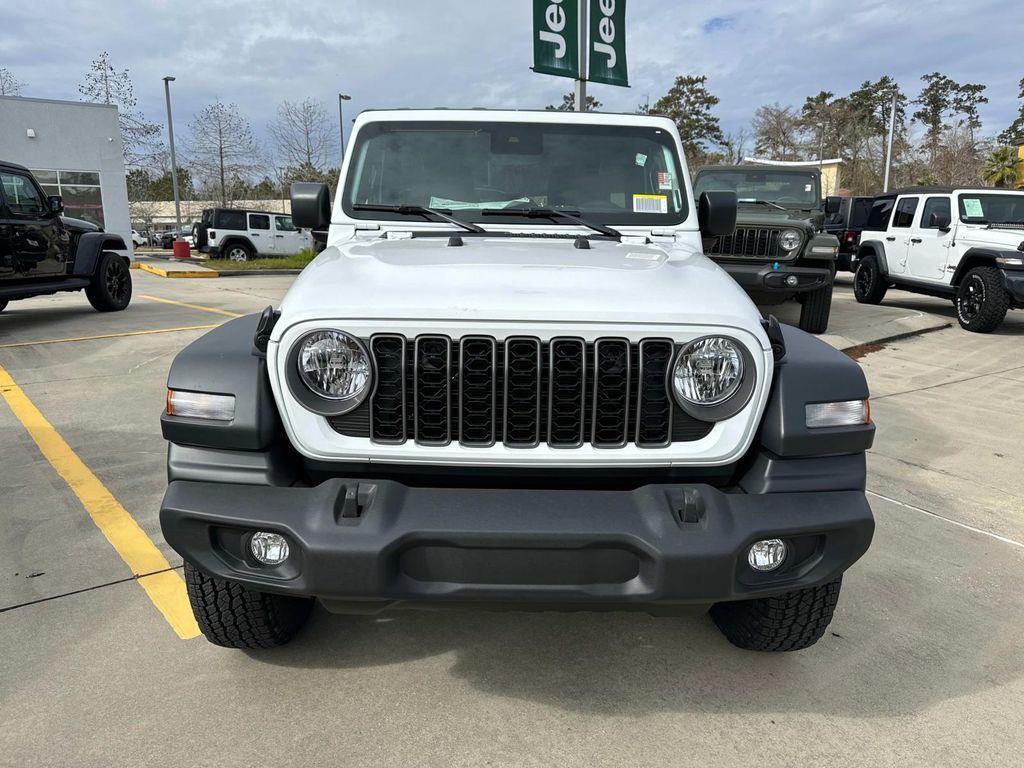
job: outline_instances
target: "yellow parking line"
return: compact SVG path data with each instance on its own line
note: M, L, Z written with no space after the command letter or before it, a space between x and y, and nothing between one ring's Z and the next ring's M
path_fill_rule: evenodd
M237 313L226 310L215 308L184 302L148 295L140 295L141 298L154 301L177 306L224 315L231 317L241 317L242 313Z
M199 630L190 608L183 579L177 570L171 570L168 561L131 516L50 424L5 369L0 365L0 394L36 443L41 452L74 493L97 526L130 569L151 600L180 638L189 639L198 636Z
M145 330L86 336L10 343L6 344L0 344L0 349L71 342L75 342L131 336L199 330L207 330L217 326L214 324Z

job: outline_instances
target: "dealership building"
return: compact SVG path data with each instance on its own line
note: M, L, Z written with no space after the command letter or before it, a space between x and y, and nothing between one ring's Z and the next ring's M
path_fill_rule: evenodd
M105 230L121 235L130 246L131 230L124 161L116 107L112 105L20 97L0 96L0 159L26 166L31 170L47 194L61 195L66 215L100 224Z

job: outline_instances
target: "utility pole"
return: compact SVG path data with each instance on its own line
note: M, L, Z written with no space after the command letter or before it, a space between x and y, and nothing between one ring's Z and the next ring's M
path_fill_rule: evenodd
M339 171L344 159L344 135L343 102L351 99L350 95L339 93L338 96L339 120Z
M892 99L887 141L887 148L884 173L883 192L888 192L889 188L895 125L897 104L897 99L898 89L894 86L892 95Z
M177 78L173 76L164 76L163 80L165 87L165 93L171 166L172 178L172 184L175 207L176 227L175 239L180 238L181 226L180 200L176 160L173 131L172 114L170 97L169 92L169 83Z
M582 112L586 111L587 90L586 86L588 71L587 73L588 37L589 33L588 22L589 0L578 0L578 15L579 27L578 31L579 69L579 76L576 81L575 92L576 111Z

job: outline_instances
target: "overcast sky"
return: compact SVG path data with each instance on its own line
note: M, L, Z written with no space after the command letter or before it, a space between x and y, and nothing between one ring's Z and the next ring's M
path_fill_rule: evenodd
M130 69L142 111L152 120L164 121L161 76L172 73L176 123L181 131L194 112L216 97L237 103L261 137L280 100L313 96L335 110L338 90L352 95L345 122L361 108L395 106L473 106L539 108L559 101L572 81L532 73L531 0L333 0L220 2L117 0L51 0L47 3L5 3L0 38L0 63L28 85L23 96L78 99L76 87L99 51L108 50L116 67ZM957 81L986 83L990 102L981 109L986 132L999 132L1012 120L1017 108L1017 82L1024 74L1020 56L1021 0L811 0L805 3L782 0L627 0L627 51L631 89L592 84L591 91L610 111L628 111L665 93L676 74L708 75L710 89L722 99L717 111L727 132L747 125L756 107L765 103L802 104L804 97L824 89L841 94L884 74L893 74L905 90L916 96L921 75L938 69Z

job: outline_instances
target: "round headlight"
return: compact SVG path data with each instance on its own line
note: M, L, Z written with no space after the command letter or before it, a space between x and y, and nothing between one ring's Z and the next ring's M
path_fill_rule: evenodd
M791 251L799 247L802 241L802 236L797 230L791 229L786 229L781 232L779 239L779 244L782 249L786 251Z
M368 354L359 340L343 332L331 330L323 330L310 333L300 343L297 358L297 365L301 380L314 394L329 400L354 402L352 407L363 399L371 383L371 364Z
M737 343L725 337L709 336L692 341L681 350L676 359L672 377L672 386L677 399L698 406L710 406L722 403L730 398L739 390L743 376L743 357Z

